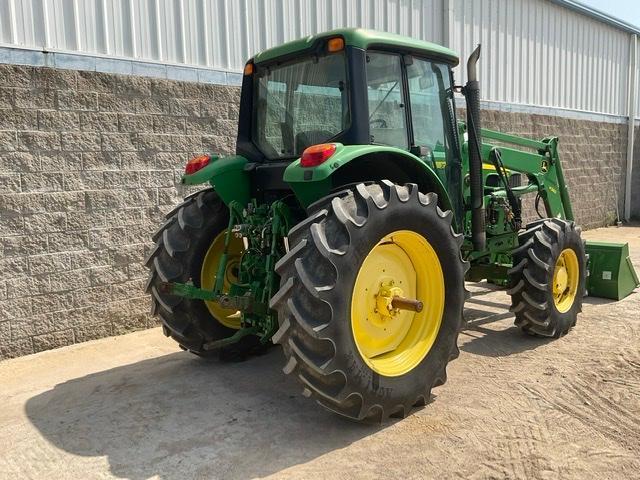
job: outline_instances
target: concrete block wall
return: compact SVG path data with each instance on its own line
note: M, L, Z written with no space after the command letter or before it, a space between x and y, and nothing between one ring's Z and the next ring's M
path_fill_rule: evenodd
M551 115L541 115L493 110L482 110L482 127L538 140L548 136L559 136L559 151L576 221L584 229L595 228L613 224L616 218L616 204L622 217L623 213L624 188L627 142L627 124L581 120ZM533 199L529 197L524 204L525 213L532 213Z
M124 75L0 64L0 359L7 358L152 326L157 323L149 316L149 301L143 292L147 272L142 262L151 245L150 238L163 220L163 215L180 201L184 193L177 184L184 164L193 155L205 152L229 153L234 149L240 88ZM626 145L626 125L580 121L557 117L488 110L483 112L483 126L533 138L560 135L560 147L578 221L587 228L611 223L615 206L613 191L621 188Z
M636 123L634 135L635 140L634 145L634 156L633 154L634 161L632 178L631 199L631 215L633 220L640 220L640 127Z
M186 161L193 155L208 151L227 153L234 150L239 96L239 88L141 77L13 65L0 65L0 359L12 357L155 325L148 313L149 303L143 291L147 271L142 264L151 236L163 219L163 215L183 197L176 184Z

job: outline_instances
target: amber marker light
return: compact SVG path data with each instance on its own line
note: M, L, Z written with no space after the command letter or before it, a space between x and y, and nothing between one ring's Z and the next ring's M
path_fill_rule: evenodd
M244 68L244 74L245 76L252 75L254 71L254 64L250 62L246 64Z
M344 49L344 39L341 37L336 37L329 39L327 43L327 48L329 52L336 52L340 51Z

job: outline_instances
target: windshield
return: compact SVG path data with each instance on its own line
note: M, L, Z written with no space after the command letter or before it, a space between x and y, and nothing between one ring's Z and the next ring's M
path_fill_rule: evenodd
M253 136L254 142L269 159L298 157L309 146L328 141L346 129L350 120L347 92L345 58L342 52L319 57L314 56L281 66L258 69L255 81Z

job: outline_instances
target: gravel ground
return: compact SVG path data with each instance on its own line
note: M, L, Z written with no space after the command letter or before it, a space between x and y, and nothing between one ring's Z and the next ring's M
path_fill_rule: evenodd
M433 401L404 420L377 427L354 424L326 412L300 395L300 387L281 373L283 358L278 348L242 363L228 364L201 360L181 351L157 329L86 343L0 363L0 478L154 478L171 479L194 478L387 478L638 479L640 468L640 293L617 303L588 297L576 328L560 340L550 341L523 336L512 324L507 295L484 284L473 284L466 310L469 327L460 336L462 355L449 366L448 384L435 390ZM586 238L630 242L636 268L640 273L640 226L588 231Z

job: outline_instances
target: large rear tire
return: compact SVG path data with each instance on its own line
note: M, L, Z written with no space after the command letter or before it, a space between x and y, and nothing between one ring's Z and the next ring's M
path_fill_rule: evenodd
M145 262L150 271L146 290L152 296L152 313L161 319L164 333L174 339L182 348L200 356L206 357L218 354L233 358L244 354L258 344L256 337L246 337L239 343L221 350L213 351L205 349L205 343L231 336L240 327L238 314L222 309L216 304L199 300L183 298L165 293L159 287L159 282L175 282L184 283L192 280L197 287L212 288L219 258L224 240L224 233L228 227L229 217L228 209L211 188L192 194L166 216L166 221L153 238L155 245ZM225 280L226 285L228 276L232 276L239 253L238 245L231 245L237 255L230 255Z
M287 361L283 370L302 383L304 395L312 397L325 408L352 419L380 422L391 416L406 416L414 406L423 405L429 400L432 387L446 382L446 364L459 355L457 339L462 323L465 294L464 280L467 264L462 260L460 250L463 236L455 234L451 227L452 213L439 210L436 195L419 193L416 185L399 186L387 181L372 184L361 184L338 192L313 205L310 216L292 229L289 234L290 251L275 266L281 278L281 288L271 299L271 307L278 311L280 327L273 340L282 345ZM416 297L424 303L423 311L395 310L389 302L389 288L396 296Z
M574 222L552 218L538 221L528 225L519 236L519 246L513 253L514 266L509 272L511 289L507 292L511 295L512 302L511 311L516 314L515 324L528 334L557 338L567 333L576 323L578 314L582 309L582 300L585 292L587 271L584 241L581 238L581 231Z

